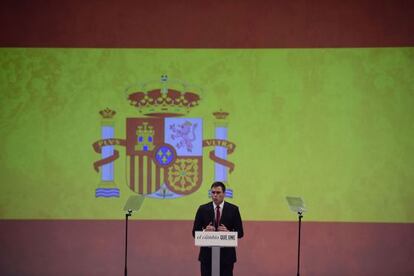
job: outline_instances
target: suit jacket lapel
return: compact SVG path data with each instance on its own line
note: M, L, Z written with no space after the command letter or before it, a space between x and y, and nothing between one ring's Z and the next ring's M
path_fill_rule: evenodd
M221 213L221 224L225 224L226 222L226 218L229 210L228 209L229 205L228 207L228 203L227 205L226 202L224 202L223 209Z
M213 203L210 203L208 206L209 216L212 224L214 225L215 217L214 211L214 207Z

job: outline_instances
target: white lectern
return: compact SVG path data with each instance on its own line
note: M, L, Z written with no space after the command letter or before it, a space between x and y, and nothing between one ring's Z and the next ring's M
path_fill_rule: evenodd
M238 241L238 232L225 232L217 231L219 232L207 231L195 231L195 246L204 247L212 247L212 276L220 276L220 247L237 247Z

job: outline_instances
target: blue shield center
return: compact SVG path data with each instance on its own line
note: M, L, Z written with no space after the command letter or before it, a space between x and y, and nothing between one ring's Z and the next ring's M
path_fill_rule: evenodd
M171 148L167 146L160 146L155 154L155 158L157 163L163 166L166 166L170 164L175 158L175 154Z

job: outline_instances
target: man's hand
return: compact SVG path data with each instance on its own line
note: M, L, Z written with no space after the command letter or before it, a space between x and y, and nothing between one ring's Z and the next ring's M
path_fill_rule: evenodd
M225 225L221 224L220 225L217 229L218 231L222 231L227 232L229 231L226 227Z
M215 231L215 227L211 224L213 223L211 221L208 226L207 224L207 227L202 230L204 231Z

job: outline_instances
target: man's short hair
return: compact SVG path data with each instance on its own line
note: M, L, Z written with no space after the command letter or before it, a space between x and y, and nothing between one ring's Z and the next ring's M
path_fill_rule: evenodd
M219 181L214 182L211 186L211 190L213 187L221 187L223 192L224 193L226 189L225 185L223 185L225 184Z

